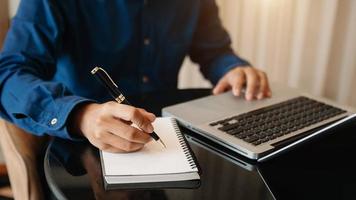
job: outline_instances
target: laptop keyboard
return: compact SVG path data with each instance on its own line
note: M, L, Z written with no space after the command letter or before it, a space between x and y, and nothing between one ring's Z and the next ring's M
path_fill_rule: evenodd
M291 133L341 114L346 113L346 111L311 99L306 97L301 96L293 99L259 109L249 112L211 123L210 126L213 126L226 133L234 136L256 146L277 138Z

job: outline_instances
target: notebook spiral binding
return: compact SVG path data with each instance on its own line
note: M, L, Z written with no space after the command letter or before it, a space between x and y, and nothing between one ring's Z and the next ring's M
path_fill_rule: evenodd
M190 149L187 145L186 141L183 134L181 132L175 119L172 118L171 120L173 125L173 127L177 135L180 145L181 146L189 164L192 169L196 169L197 167L195 163L195 161L191 154Z

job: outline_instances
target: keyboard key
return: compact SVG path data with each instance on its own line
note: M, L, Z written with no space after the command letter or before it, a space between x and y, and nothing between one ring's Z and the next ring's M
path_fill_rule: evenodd
M252 137L248 137L243 140L249 143L251 143L259 139L259 138L255 136L250 136Z
M222 131L226 131L225 132L234 128L238 127L240 125L237 123L233 124L228 124L223 126L219 128L218 129Z
M262 143L262 141L260 140L253 142L253 145L257 146L258 145Z
M212 126L215 126L219 124L219 122L213 122L208 125Z
M235 135L241 133L242 131L242 129L232 129L226 132L231 135Z

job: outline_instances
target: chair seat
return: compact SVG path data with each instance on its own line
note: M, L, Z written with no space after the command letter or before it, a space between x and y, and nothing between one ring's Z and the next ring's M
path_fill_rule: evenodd
M48 141L49 137L40 137L30 134L14 125L1 119L0 121L0 143L5 159L6 164L13 193L15 199L26 200L39 200L44 199L44 185L40 170L42 170L41 164L43 159L43 155L44 149Z

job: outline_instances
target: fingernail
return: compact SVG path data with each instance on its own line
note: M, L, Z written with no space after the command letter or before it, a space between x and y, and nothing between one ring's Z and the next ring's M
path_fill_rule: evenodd
M238 96L239 95L237 90L233 90L233 94L234 96Z
M235 90L236 96L240 96L241 92L240 90L236 90L236 92Z
M147 129L148 133L152 133L153 131L153 127L154 126L150 125L147 127L148 131Z
M263 93L259 93L257 98L260 100L263 99Z
M246 96L247 101L248 100L252 100L253 97L251 93L247 93Z
M150 118L152 122L153 121L157 118L156 117L155 115L151 113L151 114Z

